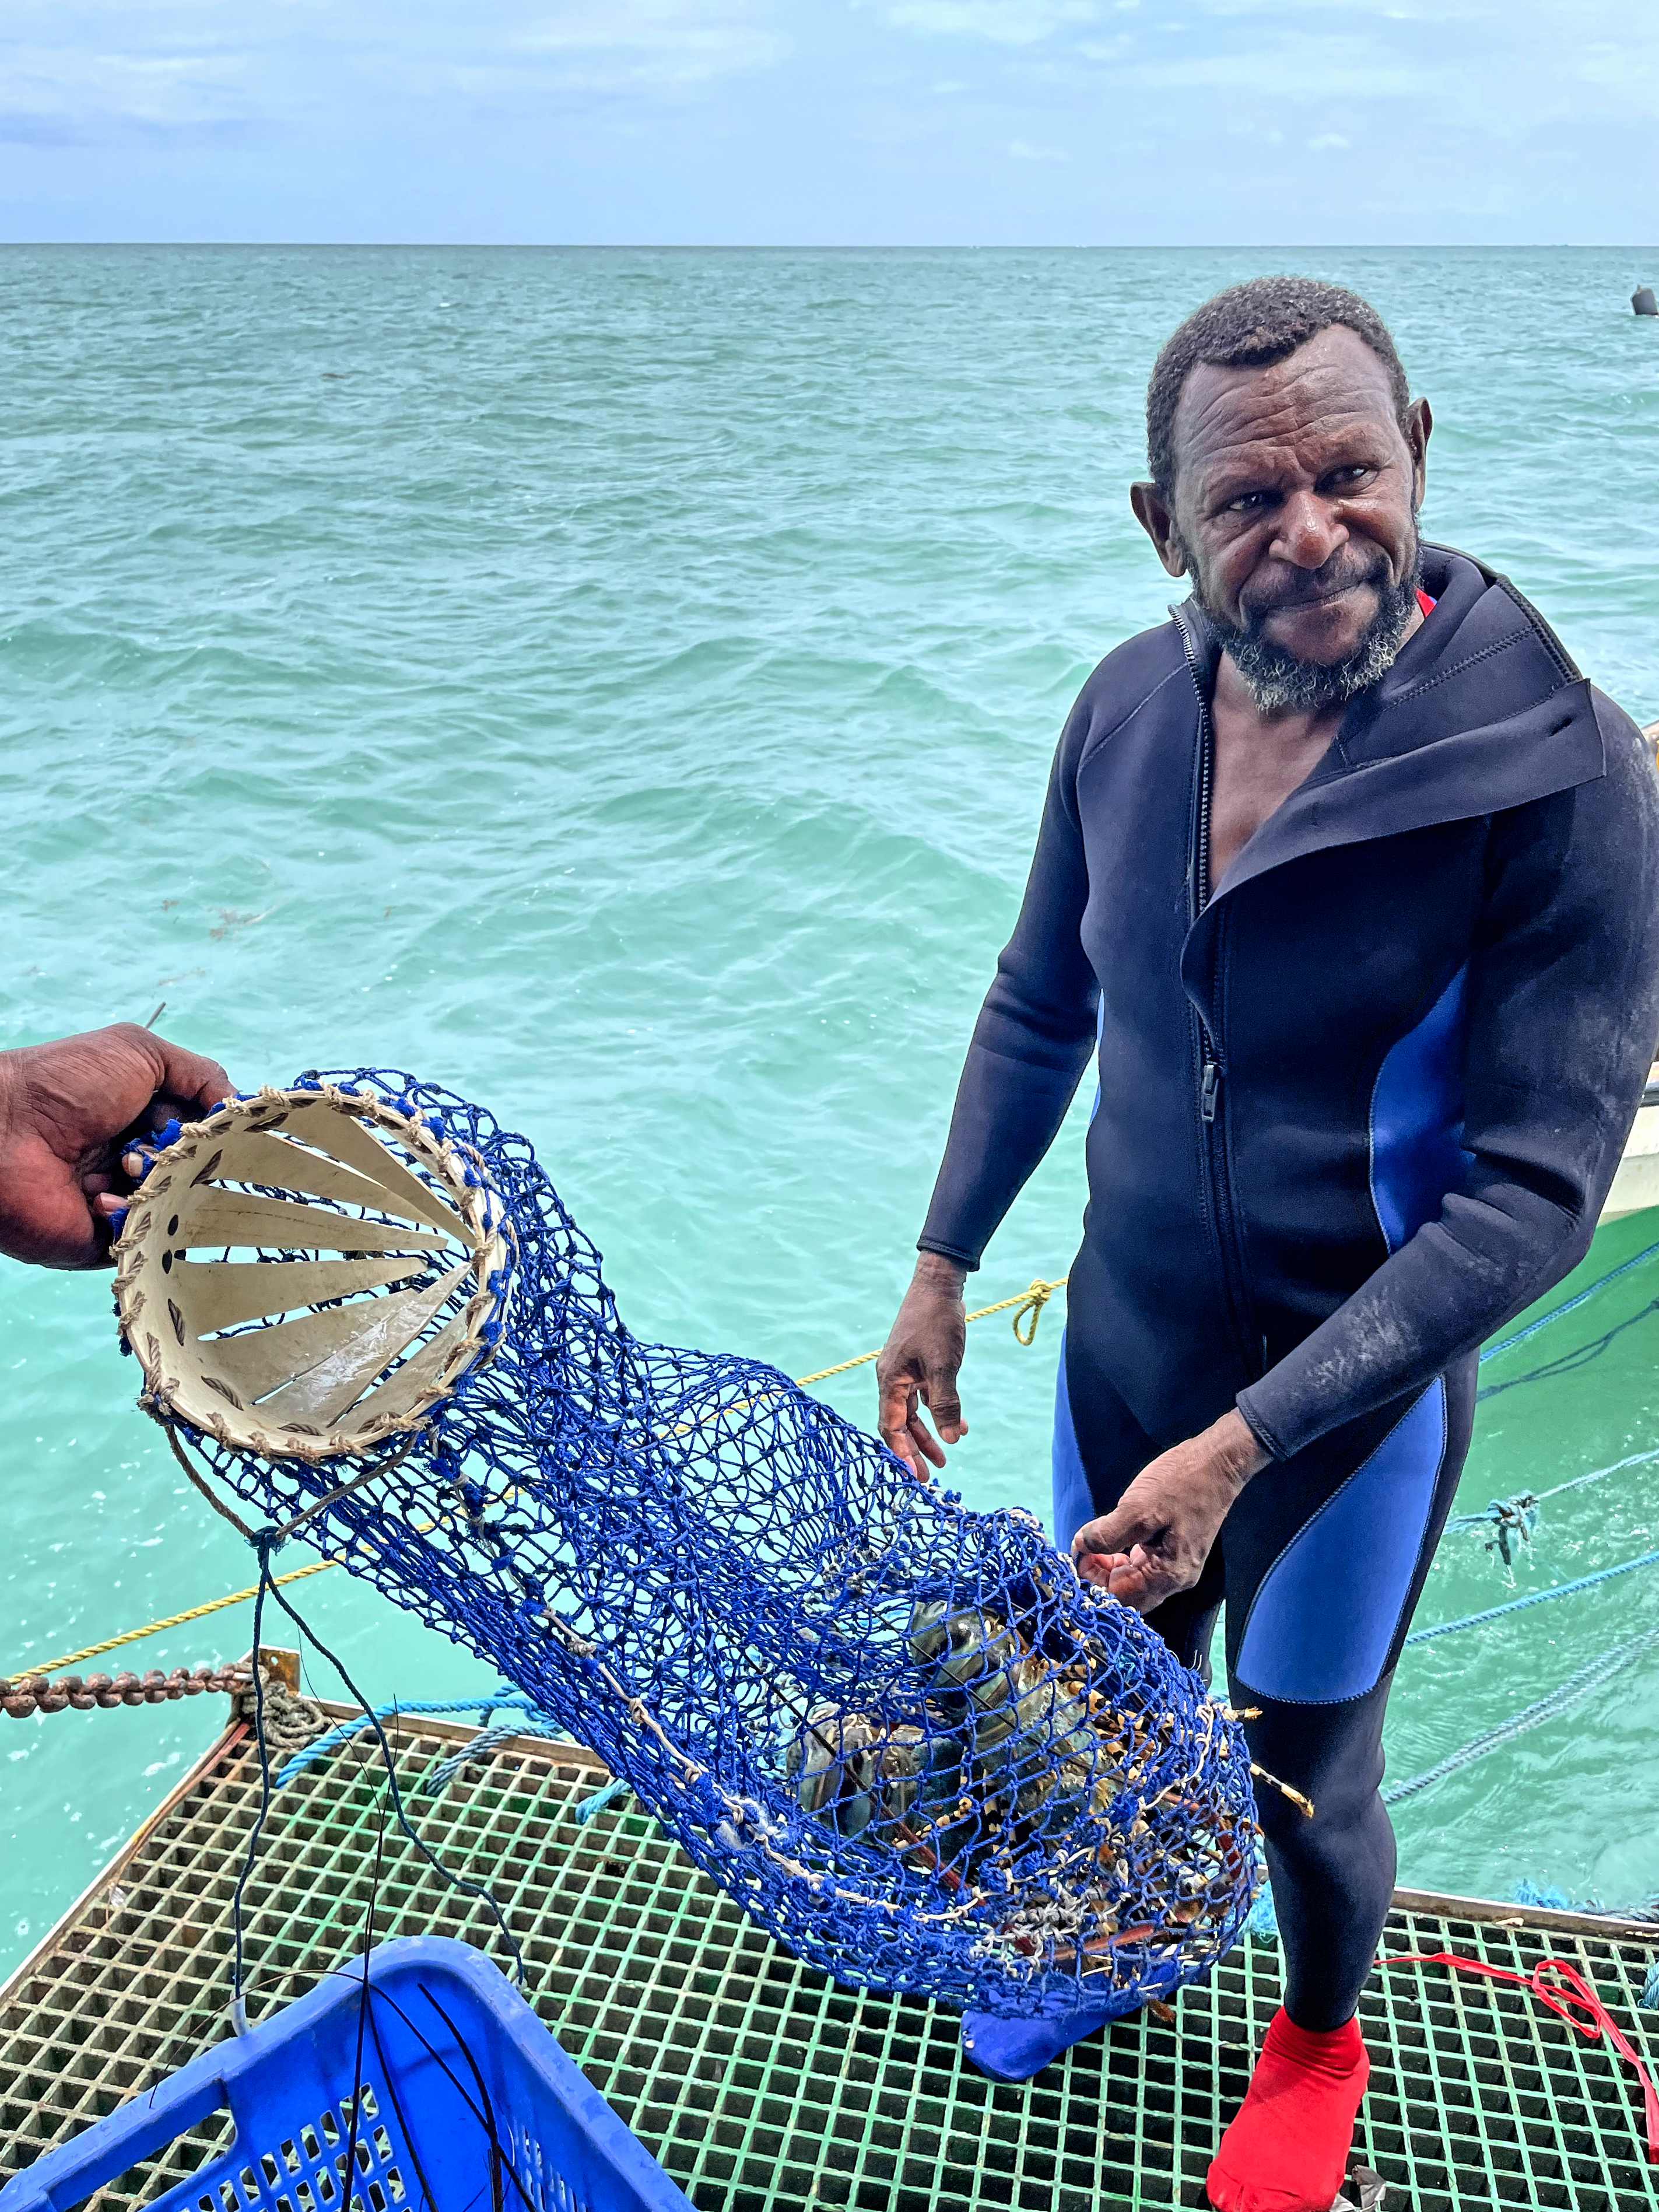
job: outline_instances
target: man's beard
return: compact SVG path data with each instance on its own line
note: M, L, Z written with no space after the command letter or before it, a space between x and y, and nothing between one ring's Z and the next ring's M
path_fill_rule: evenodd
M1314 712L1345 702L1380 679L1395 660L1415 606L1420 573L1419 545L1413 533L1410 565L1399 583L1389 583L1388 558L1378 550L1374 562L1356 563L1351 548L1340 549L1325 568L1309 574L1299 588L1265 605L1246 609L1243 627L1235 625L1210 603L1198 564L1183 545L1194 594L1249 690L1258 712L1265 715ZM1263 635L1263 623L1278 609L1306 596L1368 583L1377 591L1378 609L1353 651L1340 661L1325 664L1301 659Z

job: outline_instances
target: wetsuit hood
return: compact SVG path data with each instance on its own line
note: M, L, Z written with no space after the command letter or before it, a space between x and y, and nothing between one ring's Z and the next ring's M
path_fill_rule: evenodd
M1589 685L1544 620L1506 578L1461 552L1427 544L1423 548L1423 586L1437 604L1381 680L1354 697L1325 759L1242 851L1221 886L1221 896L1286 862L1323 849L1502 811L1581 786L1605 774L1604 744ZM1211 697L1221 648L1218 635L1195 599L1171 610L1200 690Z

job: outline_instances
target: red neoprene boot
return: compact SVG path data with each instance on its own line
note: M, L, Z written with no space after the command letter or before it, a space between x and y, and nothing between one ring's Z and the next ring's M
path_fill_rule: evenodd
M1298 2029L1281 2008L1270 2024L1244 2103L1225 2133L1206 2179L1209 2201L1217 2212L1329 2212L1343 2185L1357 2112L1366 2087L1370 2064L1357 2020L1327 2033Z

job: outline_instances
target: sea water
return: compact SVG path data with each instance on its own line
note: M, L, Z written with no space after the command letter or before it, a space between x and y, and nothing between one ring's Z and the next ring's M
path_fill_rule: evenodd
M149 1017L252 1086L316 1065L392 1064L461 1090L526 1133L605 1262L635 1331L816 1370L879 1343L906 1280L972 1016L1016 911L1057 728L1092 663L1162 613L1173 591L1128 514L1146 378L1161 337L1220 283L1279 266L1352 283L1385 313L1436 416L1425 528L1509 572L1602 684L1643 720L1659 714L1659 328L1632 317L1627 295L1659 265L1624 252L852 252L442 249L13 249L0 254L4 459L0 561L0 808L7 849L0 1041ZM250 1553L185 1485L117 1351L106 1279L0 1267L0 1674L14 1674L248 1583ZM1568 1712L1401 1807L1402 1875L1413 1882L1507 1895L1521 1878L1626 1905L1659 1890L1659 1656L1649 1655ZM222 1700L0 1723L0 1968L27 1949L223 1723ZM1462 1497L1468 1508L1659 1447L1659 1262L1488 1367L1492 1383L1566 1362L1486 1401ZM1659 1568L1409 1651L1389 1720L1390 1774L1416 1774L1659 1620ZM1535 1541L1510 1571L1468 1534L1448 1539L1419 1617L1447 1620L1650 1549L1657 1462L1547 1500ZM1024 1349L1002 1315L972 1328L963 1393L972 1427L951 1469L971 1504L1044 1507L1060 1299ZM481 1663L335 1570L297 1586L301 1607L375 1698L458 1698L490 1686ZM1076 1116L993 1244L972 1294L989 1301L1067 1268L1084 1196ZM90 1662L170 1668L246 1649L246 1604ZM1605 1231L1580 1282L1659 1240L1658 1213ZM867 1365L823 1387L844 1412L872 1420Z

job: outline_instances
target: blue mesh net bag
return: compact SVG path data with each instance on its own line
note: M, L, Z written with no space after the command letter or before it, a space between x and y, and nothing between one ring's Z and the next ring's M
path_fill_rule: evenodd
M1009 2015L1063 2012L1083 1999L1126 2012L1203 1973L1237 1936L1261 1877L1248 1752L1236 1722L1133 1611L1081 1583L1027 1515L971 1512L775 1369L741 1358L641 1343L622 1324L594 1247L572 1221L528 1145L472 1104L396 1073L358 1071L253 1095L161 1139L118 1243L117 1299L125 1340L145 1369L143 1399L194 1469L266 1516L265 1547L289 1530L488 1661L611 1766L694 1860L794 1953L838 1978Z

